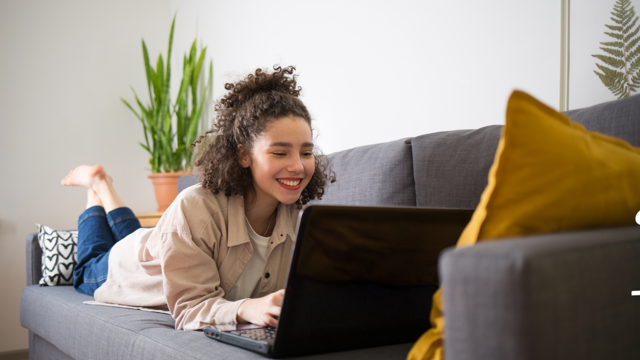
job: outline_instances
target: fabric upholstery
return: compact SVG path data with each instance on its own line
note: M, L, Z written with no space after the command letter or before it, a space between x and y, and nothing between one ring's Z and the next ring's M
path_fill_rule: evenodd
M449 249L440 258L440 273L442 277L446 318L445 337L445 352L447 360L568 359L637 359L640 328L640 297L631 295L631 290L640 290L640 226L634 226L533 236L509 240L483 243L457 250Z
M474 130L461 130L441 132L423 135L411 139L413 154L413 163L416 192L416 205L424 207L474 209L480 201L480 196L487 183L487 175L491 166L500 137L502 126L494 125Z
M333 162L333 170L336 175L337 181L325 188L326 192L321 200L313 203L343 205L412 206L416 205L412 163L412 154L411 145L407 138L380 144L364 146L334 153L329 155Z
M525 93L516 91L509 100L505 129L489 177L489 181L471 221L459 239L458 246L473 245L477 240L494 239L517 236L634 224L636 214L640 208L640 150L619 139L588 131Z
M488 184L472 217L457 243L458 248L472 245L479 241L491 241L509 237L634 224L636 214L640 206L640 194L637 190L637 185L640 181L640 149L631 147L627 142L598 133L587 132L582 125L577 124L523 92L515 90L508 101L506 122L493 165L489 173ZM435 326L422 336L411 355L416 357L418 349L425 349L428 353L439 347L443 334L442 326ZM434 307L432 313L432 324L442 324L443 309ZM434 305L441 303L442 288L434 296ZM436 354L428 358L441 359Z
M640 93L629 97L592 106L586 108L571 110L565 113L568 116L574 121L583 125L590 131L595 131L624 140L633 146L640 147Z
M39 245L38 234L34 232L27 235L26 240L26 250L27 278L27 286L37 284L42 277L42 271L41 267L42 263L42 250Z
M29 352L29 360L72 360L73 358L64 353L59 349L52 344L30 331L29 332L30 339Z
M200 178L196 175L187 175L183 176L179 176L177 183L178 189L178 193L187 188L200 182Z
M35 285L23 289L21 305L21 324L43 339L74 359L135 359L139 360L178 359L264 359L263 356L207 338L202 331L179 331L174 329L174 321L170 315L137 310L83 304L83 302L94 298L77 292L72 286L42 287ZM314 358L323 359L377 359L404 358L410 347L411 343L383 347L320 355Z

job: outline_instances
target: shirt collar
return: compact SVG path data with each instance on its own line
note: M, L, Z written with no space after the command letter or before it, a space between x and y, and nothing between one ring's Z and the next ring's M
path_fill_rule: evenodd
M249 235L245 220L244 198L238 195L229 197L228 218L228 246L235 246L250 242ZM298 211L294 205L287 205L280 202L278 209L276 220L276 225L270 238L277 244L285 241L288 237L295 241L295 227L294 218L297 220Z

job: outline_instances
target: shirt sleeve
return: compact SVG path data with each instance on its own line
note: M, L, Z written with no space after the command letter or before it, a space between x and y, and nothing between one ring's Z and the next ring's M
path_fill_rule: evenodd
M217 265L213 257L217 241L209 242L198 236L192 238L191 231L179 231L175 230L159 234L161 236L158 256L161 262L163 277L163 289L169 310L176 321L175 328L179 330L198 330L212 324L237 324L236 314L239 307L245 299L236 301L228 301L223 298L225 292L220 285L220 278Z

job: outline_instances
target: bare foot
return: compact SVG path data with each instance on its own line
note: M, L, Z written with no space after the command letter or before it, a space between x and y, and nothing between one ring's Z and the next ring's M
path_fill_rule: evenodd
M106 173L104 169L101 165L87 166L89 165L81 165L72 170L63 180L62 178L61 184L65 186L83 186L87 188L93 188L96 182L110 178Z

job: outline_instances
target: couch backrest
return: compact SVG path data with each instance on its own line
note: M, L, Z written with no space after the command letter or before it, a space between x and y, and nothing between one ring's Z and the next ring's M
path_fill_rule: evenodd
M416 205L422 207L474 209L480 201L480 197L487 183L489 169L492 165L501 134L502 126L494 125L474 130L459 130L433 133L419 136L411 140L413 155L413 167L416 192Z
M416 206L411 144L410 139L401 139L385 143L363 146L334 153L329 155L333 162L333 170L336 175L337 181L327 186L322 200L312 202L319 204L397 206Z
M640 147L640 93L626 98L612 101L585 108L572 110L565 113L573 120L585 126L588 130L598 132L625 140L633 146Z

